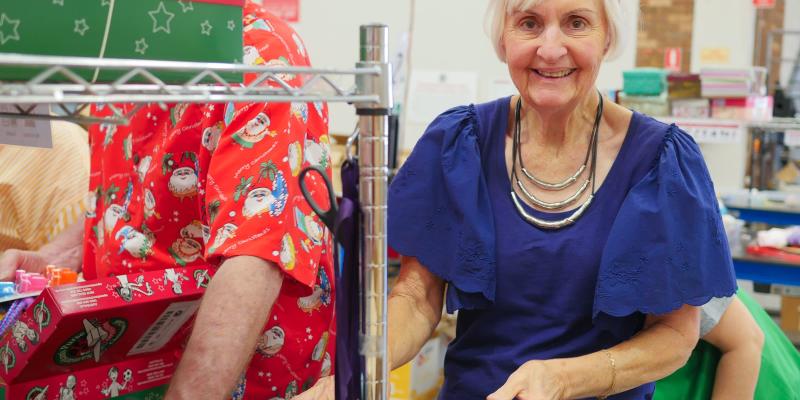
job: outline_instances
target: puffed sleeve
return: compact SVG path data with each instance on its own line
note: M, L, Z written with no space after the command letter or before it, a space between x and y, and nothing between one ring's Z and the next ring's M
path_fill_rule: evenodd
M629 192L615 220L602 256L595 296L593 315L596 323L610 322L615 317L625 317L634 314L665 314L687 304L697 306L707 303L711 298L731 296L736 290L735 276L712 182L698 146L689 135L672 125L668 129L652 168Z
M483 174L477 134L477 126L474 106L462 106L447 111L433 121L415 147L412 153L390 186L388 202L388 239L391 246L401 254L416 257L425 267L448 283L446 301L448 313L463 309L484 308L495 300L495 257L494 224L487 185Z

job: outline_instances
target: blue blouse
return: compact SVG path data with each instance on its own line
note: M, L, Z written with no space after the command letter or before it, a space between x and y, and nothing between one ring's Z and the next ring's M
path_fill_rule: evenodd
M439 116L426 131L390 187L388 205L388 237L390 245L402 254L417 257L424 266L448 283L446 301L448 313L459 310L456 337L449 347L445 363L445 382L439 399L483 399L502 385L513 371L526 361L579 356L613 346L628 339L641 329L646 314L664 314L685 304L702 305L712 297L731 296L737 287L713 186L698 146L684 131L635 112L623 144L592 205L575 224L555 231L541 230L527 223L518 213L510 198L511 187L504 156L510 98L504 98L488 103L454 108ZM651 383L611 397L615 399L650 399L655 386ZM541 219L562 219L572 212L546 213L527 207L527 212Z

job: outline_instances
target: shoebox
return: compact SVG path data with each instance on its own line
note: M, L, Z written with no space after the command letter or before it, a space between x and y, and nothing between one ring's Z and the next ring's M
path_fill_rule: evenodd
M619 98L619 104L625 107L650 116L666 116L670 115L670 103L666 95L666 94L655 96L639 96L629 95L625 93L620 93Z
M666 91L667 81L666 83L667 70L656 68L635 68L635 69L623 71L623 91L626 95L633 96L658 96Z
M191 330L191 326L202 295L212 275L212 270L195 267L173 269L126 275L47 288L6 331L0 340L0 399L103 399L113 397L159 399L172 375Z
M709 117L710 113L710 103L709 99L699 98L686 98L684 99L678 99L670 100L671 106L671 116L678 118L696 118L700 119Z
M700 76L697 74L671 74L667 76L668 88L667 90L669 99L692 99L701 97L701 85Z
M243 57L242 34L242 10L245 0L102 0L82 1L60 0L0 1L0 53L15 53L56 56L70 56L100 58L164 60L232 63L241 62ZM82 78L91 81L111 81L126 72L88 68L76 71ZM25 68L1 68L0 80L28 80L42 69ZM162 72L155 73L161 80L181 82L194 74L182 72ZM60 74L56 78L63 80Z
M782 329L787 332L800 332L800 297L794 296L781 296L781 307L780 320Z
M417 355L408 363L390 372L390 381L391 389L390 400L433 400L437 398L440 389L444 381L444 359L448 341L444 335L435 335L425 343Z
M772 119L773 105L773 100L772 96L758 96L752 95L752 96L737 98L719 98L711 99L711 117L718 119L728 119L752 121L764 121Z

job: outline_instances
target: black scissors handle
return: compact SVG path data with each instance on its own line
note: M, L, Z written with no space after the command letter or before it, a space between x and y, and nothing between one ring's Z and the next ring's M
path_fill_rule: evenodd
M327 174L326 170L317 166L310 166L303 169L300 173L298 178L301 191L302 194L314 212L319 216L322 221L331 232L334 232L335 228L336 219L338 215L338 209L334 190L330 179ZM320 175L324 182L328 193L329 203L329 207L326 211L321 209L307 189L305 180L306 174L313 171Z

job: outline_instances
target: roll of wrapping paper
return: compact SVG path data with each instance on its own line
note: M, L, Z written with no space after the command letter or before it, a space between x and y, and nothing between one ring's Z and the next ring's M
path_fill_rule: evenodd
M19 318L20 315L34 302L34 298L28 297L29 298L20 299L16 300L11 306L8 311L5 315L0 323L0 336L2 336L8 328L14 324Z

